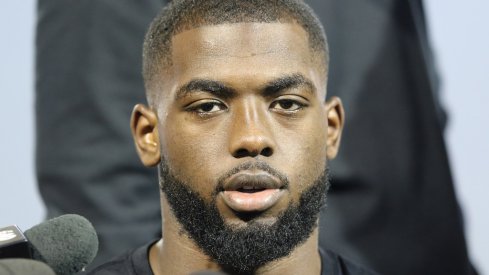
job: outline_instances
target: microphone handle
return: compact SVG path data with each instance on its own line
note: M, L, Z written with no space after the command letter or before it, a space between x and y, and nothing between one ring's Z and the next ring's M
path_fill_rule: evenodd
M0 259L0 274L3 275L56 275L52 269L47 265L39 261L28 259L13 258L9 259Z

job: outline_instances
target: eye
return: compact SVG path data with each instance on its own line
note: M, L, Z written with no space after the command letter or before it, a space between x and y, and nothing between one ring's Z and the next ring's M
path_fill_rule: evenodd
M206 113L214 112L218 111L222 109L220 105L214 102L208 102L202 104L195 109L196 111Z
M270 108L276 111L287 113L294 113L300 110L306 106L307 105L303 103L293 99L280 99L275 101L271 104Z
M194 112L200 115L208 115L216 113L224 110L228 107L221 102L216 100L209 100L205 99L207 100L200 100L192 103L185 108L190 112Z

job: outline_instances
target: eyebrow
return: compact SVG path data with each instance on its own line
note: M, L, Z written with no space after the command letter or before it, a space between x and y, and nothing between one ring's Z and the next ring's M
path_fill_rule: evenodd
M219 81L207 79L193 79L178 89L174 99L178 100L192 93L203 91L224 99L228 99L236 96L236 91L225 84ZM266 84L260 89L265 97L272 97L284 90L291 89L303 86L308 88L306 91L312 94L316 94L316 89L312 81L308 79L300 73L296 73L294 74L282 76L272 80Z
M316 88L312 81L308 79L300 73L295 73L297 74L286 75L273 80L266 84L264 88L262 89L265 96L270 97L275 95L280 92L284 90L291 89L303 86L308 87L307 91L312 94L316 94Z
M224 99L230 98L235 96L236 94L234 90L223 83L218 81L205 79L193 79L178 89L178 90L175 96L176 100L180 99L190 94L195 92L202 91L207 92Z

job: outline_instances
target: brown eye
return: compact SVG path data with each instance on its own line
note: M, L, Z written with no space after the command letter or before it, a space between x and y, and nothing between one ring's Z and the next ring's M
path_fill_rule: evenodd
M305 105L295 100L287 99L280 99L282 100L278 100L272 103L271 108L276 110L279 111L293 112L298 110L302 109Z
M226 109L226 104L225 106L222 102L215 100L209 100L205 99L207 100L200 100L193 103L186 107L186 110L192 112L196 113L200 115L207 115L217 113L221 111Z
M281 100L283 101L279 101L278 104L281 107L279 108L286 109L290 109L294 106L294 102L290 100Z
M217 107L218 107L216 103L212 102L208 103L205 103L201 105L200 104L200 108L197 108L203 112L207 112L216 111Z

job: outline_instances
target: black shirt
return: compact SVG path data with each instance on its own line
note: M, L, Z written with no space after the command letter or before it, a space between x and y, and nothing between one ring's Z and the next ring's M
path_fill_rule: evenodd
M153 275L149 262L149 249L154 242L154 241L134 250L128 252L108 262L99 266L89 273L91 275L110 275L114 274L121 275ZM372 275L377 274L357 266L353 264L332 252L320 248L319 250L321 258L321 262L322 268L321 275Z

